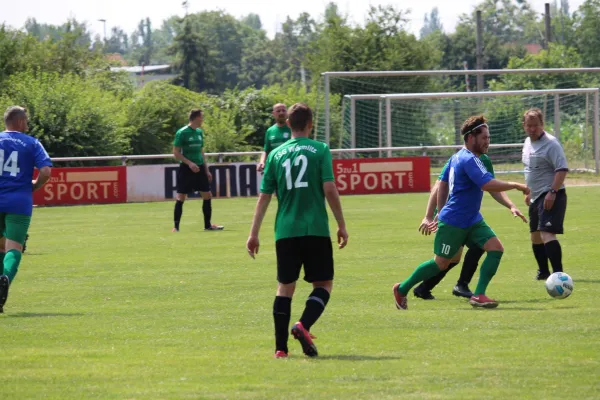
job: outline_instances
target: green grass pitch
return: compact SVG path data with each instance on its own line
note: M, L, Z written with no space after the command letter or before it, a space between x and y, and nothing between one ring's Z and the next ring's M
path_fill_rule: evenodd
M421 237L416 230L425 209L426 194L342 197L350 238L347 249L335 250L336 272L334 288L328 308L313 329L320 354L319 359L305 359L296 341L290 340L290 359L274 360L272 305L276 287L273 230L276 200L271 205L261 233L261 248L256 261L247 256L245 244L256 199L214 200L212 221L227 226L224 232L203 232L201 202L189 200L185 205L180 234L171 234L172 202L35 209L27 251L0 320L0 399L13 399L419 399L523 399L600 399L600 310L599 293L600 187L569 187L568 210L562 240L565 270L574 278L574 294L566 300L550 299L542 283L534 280L536 265L531 252L528 227L485 194L482 212L505 246L506 253L487 293L501 303L497 310L476 310L450 293L459 272L457 267L435 290L436 301L425 301L409 297L409 311L399 311L394 307L391 285L407 277L416 265L432 256L432 237ZM311 288L301 280L292 308L292 323L298 319ZM509 196L526 212L520 195L513 191Z

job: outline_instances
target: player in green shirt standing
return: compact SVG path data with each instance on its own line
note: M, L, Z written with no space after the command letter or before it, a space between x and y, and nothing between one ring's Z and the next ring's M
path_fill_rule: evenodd
M279 103L273 106L273 111L272 113L275 119L275 124L266 130L264 145L264 152L262 153L260 161L257 167L258 172L264 172L266 158L272 150L289 140L291 136L291 130L286 122L288 114L285 104Z
M198 109L192 109L189 114L189 123L177 131L175 137L173 144L173 152L174 156L180 163L177 175L177 190L176 201L174 211L174 225L173 232L178 232L182 214L183 204L189 194L199 191L203 200L203 209L205 230L209 231L216 230L222 230L224 226L212 225L211 220L212 213L210 184L212 180L212 176L205 161L203 146L204 146L204 133L201 127L203 120L202 110Z
M287 341L292 299L300 272L304 266L304 280L313 284L313 291L309 296L303 313L299 321L292 326L291 333L300 343L305 354L311 358L318 355L310 330L324 310L330 297L334 274L333 252L325 203L326 198L338 224L337 241L340 249L346 246L348 237L338 192L335 184L330 150L326 144L308 138L313 126L312 111L306 104L298 103L290 108L288 122L292 132L292 139L271 152L267 159L259 196L247 245L248 254L253 258L259 249L259 231L273 193L277 190L278 206L275 224L278 287L273 308L276 344L275 358L282 358L288 355Z

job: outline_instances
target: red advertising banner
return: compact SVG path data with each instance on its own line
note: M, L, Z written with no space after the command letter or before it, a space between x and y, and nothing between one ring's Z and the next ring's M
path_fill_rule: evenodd
M52 175L49 181L40 189L33 194L34 205L71 205L80 204L123 203L127 201L127 182L125 165L116 167L104 167L52 168Z
M373 194L419 192L430 192L430 157L404 157L402 158L378 158L338 160L333 160L333 164L337 187L340 194Z

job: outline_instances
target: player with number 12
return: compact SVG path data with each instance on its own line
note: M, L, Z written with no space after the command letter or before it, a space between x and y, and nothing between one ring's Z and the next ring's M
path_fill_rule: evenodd
M345 247L348 237L338 192L334 180L331 152L326 144L308 138L313 126L312 111L306 104L297 103L290 108L287 121L292 131L292 139L273 150L267 158L259 196L247 245L248 254L254 259L259 249L259 231L273 193L277 192L278 206L275 224L278 287L273 307L275 330L275 358L284 358L288 356L288 332L291 313L291 302L302 267L304 267L304 280L312 284L313 289L306 302L306 306L300 320L292 326L291 333L300 343L305 354L311 358L318 355L310 329L322 314L329 300L333 284L334 270L333 254L325 198L328 203L338 224L337 237L339 249Z

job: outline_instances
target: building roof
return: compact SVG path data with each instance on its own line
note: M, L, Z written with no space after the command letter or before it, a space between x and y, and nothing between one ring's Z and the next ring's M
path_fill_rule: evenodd
M125 71L131 73L136 73L147 72L167 70L172 67L169 65L150 65L148 66L140 66L118 67L112 67L109 69L113 72Z

